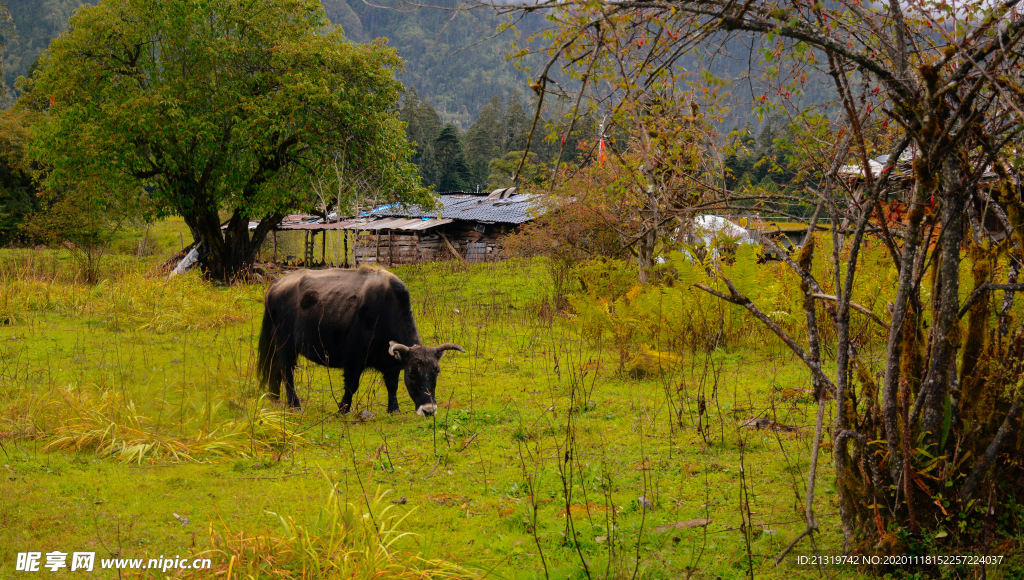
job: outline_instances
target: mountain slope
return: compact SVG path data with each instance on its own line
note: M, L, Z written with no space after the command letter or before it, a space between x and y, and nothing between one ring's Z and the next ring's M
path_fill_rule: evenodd
M355 42L367 42L379 37L387 38L406 62L405 72L398 76L407 86L415 87L420 97L433 105L444 123L453 123L466 130L493 95L507 95L514 88L524 89L527 75L503 57L514 39L509 33L491 39L502 20L492 12L482 10L454 13L455 0L443 0L436 5L441 8L400 11L386 5L399 6L396 0L386 0L383 4L373 5L357 0L323 0L325 11L331 22L342 26L347 36ZM80 0L7 0L18 37L4 54L6 72L5 79L10 87L19 75L24 75L53 38L67 29L69 16L84 3Z
M420 98L429 101L437 111L443 123L453 123L466 130L493 95L506 95L514 88L524 89L528 76L503 57L514 39L510 32L494 37L496 28L503 22L495 13L479 9L455 13L451 10L456 4L454 0L442 0L434 4L446 9L424 9L408 12L374 6L358 0L324 0L325 9L332 22L342 25L350 38L363 43L377 37L386 37L406 62L405 72L399 77L404 83L415 88Z

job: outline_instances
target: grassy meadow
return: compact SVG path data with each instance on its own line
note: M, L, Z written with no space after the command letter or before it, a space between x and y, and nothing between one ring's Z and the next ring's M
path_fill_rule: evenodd
M153 228L154 256L109 256L103 280L93 287L75 283L67 256L40 250L4 250L0 283L0 462L0 578L12 577L17 552L94 551L101 557L150 558L203 554L213 559L214 571L167 573L176 578L820 578L819 570L796 562L813 551L805 541L777 567L773 557L803 530L804 497L815 413L807 372L786 349L737 309L689 287L688 281L704 274L698 269L675 272L675 285L638 288L627 265L582 265L570 309L556 312L546 263L539 259L472 265L447 262L394 269L411 289L420 334L427 344L456 341L468 352L446 354L438 384L439 413L433 419L416 416L402 387L398 398L403 412L389 417L382 380L373 372L365 373L351 414L338 416L342 374L301 362L295 378L305 411L296 415L263 397L255 378L254 359L265 285L215 286L193 273L171 279L146 274L182 242L173 222ZM775 318L799 335L800 312L778 264L755 267L744 253L734 275ZM815 507L821 528L816 544L824 556L842 553L831 460L826 444L822 450ZM855 299L878 312L892 286L880 269ZM830 578L861 578L854 568L829 566ZM753 418L770 418L778 429L756 429L741 425ZM866 321L857 321L868 345L878 337ZM164 578L162 572L123 572L121 577ZM66 569L47 577L78 577Z

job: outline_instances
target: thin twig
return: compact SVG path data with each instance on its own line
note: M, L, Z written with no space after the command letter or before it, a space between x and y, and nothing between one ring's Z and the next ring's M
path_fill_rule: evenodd
M732 296L728 296L705 285L698 283L692 285L728 302L743 306L786 343L793 352L808 366L815 378L819 380L824 387L834 394L836 390L834 384L830 378L824 374L819 363L811 359L799 345L780 327L754 305L752 301L738 292L729 279L722 276L722 280L728 285Z
M808 475L808 484L806 496L805 511L806 526L803 532L794 539L774 560L777 566L783 559L797 544L801 539L817 530L818 526L813 509L814 494L816 479L816 473L819 451L821 443L824 417L825 399L819 397L815 429L815 434L813 446L811 453L811 463Z
M986 291L994 290L1017 291L1024 291L1024 283L1004 284L995 284L990 282L986 282L974 290L974 291L958 312L958 318L965 316L971 307L979 300Z
M439 465L442 459L442 458L440 455L434 465L429 472L423 479L425 480L431 477Z
M1021 398L1017 397L1014 401L996 435L987 448L984 456L980 459L965 483L962 493L962 496L965 501L972 496L981 481L981 477L994 461L1000 447L1010 430L1010 426L1021 409Z
M850 301L848 306L864 314L889 331L890 325L883 321L869 309L857 303ZM816 299L824 301L830 301L835 302L838 300L836 296L820 293L815 293L811 295Z

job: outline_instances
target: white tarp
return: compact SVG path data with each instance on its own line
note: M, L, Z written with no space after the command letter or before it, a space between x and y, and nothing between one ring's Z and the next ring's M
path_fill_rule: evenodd
M194 246L178 264L170 274L169 277L173 277L182 274L186 272L197 264L199 256L199 245Z
M687 236L689 243L706 248L714 260L720 258L719 247L724 244L756 244L748 231L723 217L708 214L696 216L693 221L693 228ZM682 249L681 253L691 263L696 263L695 259L688 250ZM665 257L658 257L656 261L662 264L666 262Z
M695 236L703 240L704 244L709 247L713 246L716 238L723 235L739 244L753 244L755 243L747 230L731 222L724 217L713 215L699 215L694 218L694 232Z

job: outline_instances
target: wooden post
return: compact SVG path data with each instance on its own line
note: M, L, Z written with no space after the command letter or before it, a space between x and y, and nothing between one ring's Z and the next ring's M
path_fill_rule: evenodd
M272 260L275 264L277 261L277 251L278 247L277 236L277 231L276 229L272 231L273 251L273 258Z
M375 234L375 265L379 266L380 264L379 246L380 238L380 233L378 228Z
M443 232L439 232L441 238L444 242L452 254L459 260L465 262L465 257L461 256L452 244L448 239Z
M357 254L358 242L361 232L362 231L358 230L354 232L352 252L353 252L353 267L359 267L359 258Z
M343 237L343 267L347 268L349 267L348 254L348 230L341 230Z
M305 229L304 259L303 257L304 267L309 268L313 266L314 262L315 242L316 230Z
M324 229L322 233L323 236L322 241L322 259L321 264L326 267L326 239L328 230Z
M393 232L389 229L388 245L389 243L389 258L388 267L392 266L394 262L394 257Z

